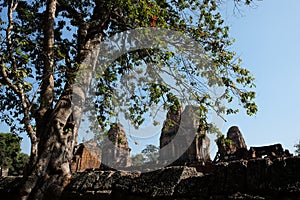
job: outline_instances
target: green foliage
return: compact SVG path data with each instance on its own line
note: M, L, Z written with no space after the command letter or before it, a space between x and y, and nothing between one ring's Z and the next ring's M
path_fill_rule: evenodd
M132 165L135 166L141 166L146 163L152 162L156 162L158 160L159 154L159 148L154 145L150 144L149 143L141 152L141 154L138 154L131 156Z
M24 168L26 164L29 160L29 156L25 154L21 153L20 144L21 138L14 134L8 133L0 133L0 167L3 168L8 168L9 170L9 175L22 175Z
M150 162L154 162L158 160L159 154L159 148L154 145L150 144L148 145L147 145L145 149L143 149L141 153L145 156L146 156L146 157L145 161Z
M19 153L17 157L13 161L12 167L9 170L9 175L15 176L22 175L27 163L29 162L29 157L28 155L23 153Z
M132 155L131 158L132 166L142 166L144 163L145 159L143 155L141 154L135 154L137 155Z
M122 30L127 30L128 28L149 27L149 23L154 15L157 17L154 29L159 27L163 28L172 29L186 34L200 44L205 50L204 55L207 55L213 64L212 66L206 66L188 63L184 57L173 52L168 52L155 49L143 49L131 52L121 56L111 64L105 72L105 74L94 87L97 94L101 95L96 102L101 125L105 127L105 120L110 119L112 116L117 117L118 113L124 112L126 118L132 122L137 129L144 121L144 119L155 116L147 113L161 107L165 109L175 109L183 105L190 104L199 104L199 116L204 126L207 126L207 116L210 110L216 111L219 115L232 114L239 111L229 107L225 108L220 105L222 101L227 100L228 104L232 102L233 97L237 97L241 105L246 109L248 116L257 113L257 107L254 102L255 92L251 89L256 86L253 84L254 79L248 70L243 68L241 65L242 60L235 57L236 53L228 50L233 41L229 36L229 27L225 26L216 1L191 1L188 3L182 1L178 2L153 1L149 2L140 1L137 10L131 1L126 1L122 4L128 11L128 17L117 23L113 23L111 33L116 33L122 26ZM215 98L209 95L209 87L214 87L216 86L225 87L224 93L219 97ZM168 83L163 79L168 75L175 80L175 84ZM149 63L155 64L155 70L149 70ZM172 71L172 76L167 73ZM182 91L178 93L179 87ZM121 79L126 75L126 79ZM126 41L130 44L130 40Z
M1 151L0 149L1 157L1 167L5 168L9 168L12 167L13 161L17 157L19 152L20 152L20 138L17 136L13 134L9 134L1 133L0 136L0 144Z
M125 143L124 138L119 136L118 139L118 144L120 144L124 145Z
M125 117L138 127L144 122L145 118L154 117L156 112L148 114L156 108L175 109L183 105L191 103L199 105L200 117L205 126L209 111L215 111L220 115L236 113L238 111L229 106L225 108L220 105L222 101L233 102L233 98L237 98L241 106L246 109L247 114L251 115L257 113L257 107L255 103L254 78L250 72L242 66L242 62L231 49L233 41L229 34L229 28L226 24L218 8L220 1L214 0L169 1L143 0L139 1L127 0L101 1L59 0L56 15L54 29L54 45L50 48L53 53L54 67L47 72L43 67L48 58L45 54L45 26L48 22L45 16L46 1L19 1L11 22L6 17L1 17L0 26L0 33L4 36L0 38L0 100L0 120L7 123L14 131L28 131L24 125L25 118L35 127L38 120L36 118L40 105L44 102L40 89L43 82L51 72L54 79L54 102L49 105L52 110L64 91L64 86L68 83L73 83L76 72L83 62L81 53L85 42L101 34L102 42L118 33L128 30L144 27L152 27L153 33L160 28L181 32L194 40L194 42L202 46L204 51L199 57L208 57L212 65L204 66L199 63L190 63L188 59L178 53L165 51L158 49L141 49L124 54L112 62L100 77L96 77L92 86L97 97L93 99L87 99L94 107L90 109L89 120L99 123L101 127L107 127L121 112L125 113ZM224 93L217 99L209 95L209 87L225 87ZM167 72L172 72L175 83L171 84L163 81L163 75ZM0 5L1 16L7 16L8 5L5 3ZM238 4L251 4L252 0L233 0ZM149 71L147 67L150 63L156 66L155 70ZM175 89L184 85L181 95ZM126 40L128 45L134 44L124 34ZM11 24L10 34L6 35ZM124 79L129 74L133 77ZM29 100L24 102L24 96Z
M231 143L232 145L232 140L230 139L228 139L224 136L226 135L221 134L219 135L218 136L216 140L216 142L217 144L223 146L221 145L225 145L225 147L230 148Z
M300 140L299 143L293 146L296 148L295 153L300 156Z

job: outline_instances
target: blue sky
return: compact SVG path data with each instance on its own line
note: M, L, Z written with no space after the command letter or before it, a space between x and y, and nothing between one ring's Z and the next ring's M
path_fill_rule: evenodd
M294 0L282 1L276 0L266 0L257 2L255 8L242 8L242 14L238 13L234 14L231 6L225 4L222 9L226 21L231 28L231 37L235 37L236 41L233 48L243 60L244 67L249 68L256 78L257 103L260 108L256 116L248 117L243 109L239 114L227 117L227 122L219 123L221 131L225 134L230 126L235 125L239 126L243 134L248 147L280 143L286 148L294 153L294 146L300 139L300 108L298 104L300 97L300 81L299 77L300 71L299 61L300 45L300 14L299 10L300 6L300 0ZM138 152L143 148L142 144L138 145L134 145L135 138L129 138L130 144L134 152ZM157 136L152 135L141 142L145 144L150 141L156 140L153 144L158 145ZM23 134L24 140L22 147L23 151L29 153L29 143ZM0 132L9 132L8 128L1 124Z
M299 64L300 42L299 38L300 34L300 12L299 14L300 1L296 0L281 1L277 0L265 0L257 3L255 8L243 10L243 15L237 14L233 17L230 5L222 10L227 14L227 21L231 28L231 34L236 40L234 45L234 49L243 59L243 63L246 68L250 69L256 78L257 103L259 107L259 111L257 115L253 117L248 117L242 111L240 114L229 117L227 123L224 123L222 130L225 131L232 125L239 125L248 146L254 146L271 144L276 143L282 143L283 147L288 149L294 153L294 146L300 139L299 115L300 111L299 103L300 95L300 78L299 80L300 68Z

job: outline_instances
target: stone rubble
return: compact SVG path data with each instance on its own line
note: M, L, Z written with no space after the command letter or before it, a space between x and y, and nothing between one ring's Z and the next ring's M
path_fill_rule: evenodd
M178 199L182 200L193 199L282 199L284 198L295 199L300 197L300 157L291 157L293 158L280 159L272 161L269 159L256 159L218 163L213 172L206 174L199 172L193 167L177 166L169 167L146 173L119 171L88 171L76 174L69 186L65 189L62 199L72 199L80 197L80 199L106 199L117 200L122 199L127 200Z

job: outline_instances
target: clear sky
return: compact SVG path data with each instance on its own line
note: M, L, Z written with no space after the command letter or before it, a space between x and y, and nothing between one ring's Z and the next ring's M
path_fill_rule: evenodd
M289 0L285 1L273 0L265 0L257 2L257 6L252 9L243 9L243 15L237 14L233 16L230 6L222 10L227 14L227 20L231 28L231 34L236 40L234 48L243 59L245 67L251 70L256 78L257 103L259 107L258 115L251 117L247 117L242 111L239 115L234 115L228 118L228 122L223 124L223 131L225 131L232 125L238 125L243 133L246 142L248 146L264 145L278 143L282 143L283 147L288 149L294 153L294 145L300 140L300 109L299 105L300 93L300 66L299 61L300 55L300 11L300 0Z
M248 146L256 146L280 143L294 154L294 146L300 139L300 108L298 104L300 97L300 80L299 76L300 72L299 60L300 56L300 11L300 0L288 0L284 1L274 0L264 0L256 2L257 6L253 8L242 8L242 14L237 12L234 16L232 6L225 4L222 9L227 22L231 28L230 35L236 39L233 48L243 60L244 67L248 68L255 75L257 88L256 87L257 97L256 101L259 107L259 110L256 116L250 117L246 115L243 109L239 114L227 117L227 122L219 124L222 131L225 135L230 126L235 125L239 126L242 133ZM129 138L129 142L135 153L139 151L143 148L142 144L138 145L134 145L135 138ZM144 143L155 140L154 144L158 145L158 135L154 135L142 141ZM29 153L29 147L28 140L24 139L22 146L23 151ZM7 132L8 128L1 125L0 132Z

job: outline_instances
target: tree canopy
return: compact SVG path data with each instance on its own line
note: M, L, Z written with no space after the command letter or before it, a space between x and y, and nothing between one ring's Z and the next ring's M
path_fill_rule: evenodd
M241 67L241 62L230 49L233 40L229 37L229 27L226 26L218 9L219 2L210 0L185 2L181 1L141 1L137 3L130 0L126 1L71 1L58 1L52 23L45 16L45 9L48 5L46 1L7 1L2 4L2 16L7 13L8 19L1 18L1 32L6 36L1 38L1 94L1 119L13 128L24 130L33 134L34 130L29 131L29 125L36 126L37 117L53 106L60 98L66 83L71 81L76 67L83 60L79 50L83 41L95 37L96 32L103 33L102 41L120 32L141 27L153 27L172 29L186 34L197 42L199 42L216 68L209 68L199 70L199 66L184 63L180 55L174 55L170 52L160 52L155 49L143 49L123 55L114 62L97 83L97 93L100 97L98 108L100 123L107 119L106 114L112 114L113 106L115 97L111 95L120 76L131 70L137 70L138 66L153 63L168 66L168 70L178 71L174 74L186 78L192 86L188 86L195 92L198 103L203 105L204 113L209 109L217 109L214 105L220 103L207 94L203 83L214 84L213 80L208 79L212 77L218 78L226 88L222 97L232 102L232 95L237 96L249 115L255 113L257 108L253 101L255 95L254 91L246 91L245 87L253 87L253 77L248 70ZM178 104L169 85L150 84L143 86L144 94L148 94L150 98L141 97L137 92L133 95L128 96L131 104L128 115L138 126L143 120L139 113L146 112L153 102L164 101L174 105ZM237 111L229 108L219 112L232 113ZM204 82L196 77L203 77L209 80ZM152 82L158 81L159 77L153 77ZM177 64L181 65L182 69L173 66ZM51 42L51 46L46 48L47 42ZM46 31L52 26L52 31ZM245 1L246 5L252 1ZM48 56L42 52L48 52ZM102 12L108 14L98 14ZM155 76L159 76L158 72Z

